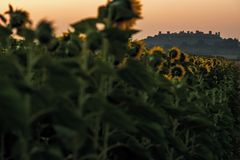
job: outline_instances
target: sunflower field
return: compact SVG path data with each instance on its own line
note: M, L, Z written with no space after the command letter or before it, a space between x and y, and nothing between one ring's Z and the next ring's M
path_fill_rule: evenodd
M239 111L237 98L238 90L238 71L234 63L220 57L206 57L186 54L176 47L166 51L159 46L146 48L143 41L132 40L132 36L139 31L133 28L137 20L141 18L141 5L138 0L111 0L99 8L97 17L81 20L71 25L72 29L60 36L56 36L51 21L43 20L34 28L27 12L23 10L15 9L10 5L8 11L0 16L0 160L233 160L235 156L235 138L239 133L236 123Z

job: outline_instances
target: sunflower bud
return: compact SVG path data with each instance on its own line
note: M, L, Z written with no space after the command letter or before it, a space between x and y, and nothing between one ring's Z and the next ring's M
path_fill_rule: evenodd
M37 39L41 42L40 43L44 44L48 44L51 40L53 36L53 30L54 30L52 26L51 22L43 20L43 21L40 22L37 27L36 32Z

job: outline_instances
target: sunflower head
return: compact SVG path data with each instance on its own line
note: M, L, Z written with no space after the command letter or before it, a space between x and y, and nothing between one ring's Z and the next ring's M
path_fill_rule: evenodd
M136 22L140 17L141 19L141 14L142 6L139 0L109 0L107 6L103 6L99 8L99 18L101 18L109 23L109 19L111 21L110 23L115 27L125 30L131 29L136 23Z
M180 81L183 79L186 74L186 70L185 69L182 65L178 64L177 65L170 68L170 73L174 79L175 78L178 79Z
M127 4L128 8L133 14L134 16L132 18L118 22L117 25L119 28L125 30L130 29L135 25L137 20L141 17L141 14L142 6L139 0L127 0Z
M134 41L129 43L130 57L132 57L138 60L140 60L143 54L145 47L145 43L142 41Z
M85 34L80 34L79 37L81 41L86 41L87 39L87 35Z
M180 60L181 56L181 52L179 48L173 47L175 48L170 49L169 52L169 56L171 60L172 62L172 60L175 61Z
M210 73L212 69L211 65L205 64L204 67L207 72Z
M159 46L154 46L156 47L151 48L148 53L150 55L156 55L156 54L160 55L164 54L164 49L163 48Z
M188 66L187 69L187 71L193 75L197 72L197 68L194 66Z
M190 62L190 60L189 55L185 54L186 53L181 52L180 59L181 62L185 62L186 63Z

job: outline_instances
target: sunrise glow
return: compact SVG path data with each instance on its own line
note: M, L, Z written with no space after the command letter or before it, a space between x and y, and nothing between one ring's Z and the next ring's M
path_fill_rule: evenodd
M206 32L210 30L222 33L223 37L227 37L240 38L240 0L175 0L142 0L143 8L143 19L139 21L136 27L142 31L135 37L139 38L143 38L149 35L153 35L158 33L158 31L167 32L165 31L178 32L183 30L185 31L189 30L190 31L200 30ZM87 17L93 17L97 15L97 10L98 6L105 4L107 0L36 0L1 0L0 12L2 13L7 10L8 4L11 4L15 7L24 9L30 12L31 17L35 23L41 19L46 19L53 20L58 33L66 31L71 23Z

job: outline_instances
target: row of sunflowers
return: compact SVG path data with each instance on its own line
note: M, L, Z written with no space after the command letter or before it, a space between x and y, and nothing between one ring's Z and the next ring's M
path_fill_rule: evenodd
M181 52L180 48L174 47L165 52L161 46L156 46L151 48L147 48L144 41L140 41L134 40L136 41L129 41L128 48L129 46L129 54L125 56L121 63L118 64L119 68L123 66L127 63L127 59L130 57L134 58L135 60L142 61L152 67L154 71L162 75L167 79L171 81L181 82L185 77L191 77L200 78L201 75L209 76L210 75L216 79L218 77L210 74L218 72L223 72L230 67L234 66L234 62L232 62L221 57L201 56L193 55L189 55L185 53Z
M82 20L71 25L72 29L61 36L56 36L52 23L46 20L41 21L35 28L31 26L29 15L26 11L15 9L10 5L8 11L4 14L0 14L0 160L125 160L233 160L236 155L234 139L239 132L236 128L235 124L239 111L237 107L237 72L234 63L219 57L206 57L186 54L176 47L166 51L158 46L151 48L145 47L143 41L134 41L130 38L139 31L133 29L135 23L141 16L141 6L139 0L108 0L107 4L99 7L97 18L90 18Z

